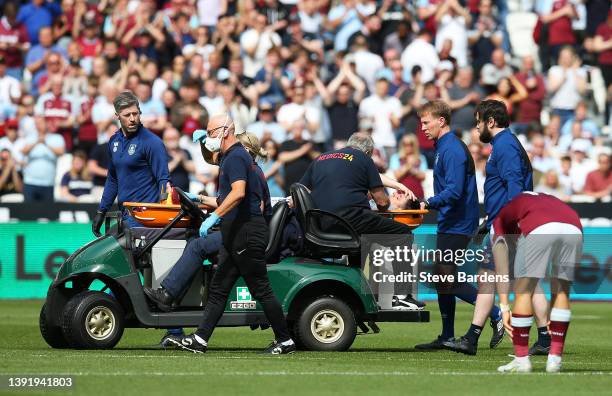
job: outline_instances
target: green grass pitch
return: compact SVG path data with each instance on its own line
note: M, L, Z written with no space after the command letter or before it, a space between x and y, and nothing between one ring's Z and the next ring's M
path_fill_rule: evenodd
M432 312L432 322L424 324L381 324L382 333L358 336L350 351L342 353L301 352L285 357L270 357L257 354L272 338L272 331L252 331L247 328L218 328L214 334L209 352L204 355L195 355L181 351L156 349L155 345L163 333L159 329L128 329L116 349L101 351L55 350L48 347L38 332L38 314L42 301L0 301L0 375L17 374L74 375L75 386L71 391L53 390L52 394L154 395L159 394L176 396L184 394L215 395L345 395L397 394L460 395L464 394L509 395L537 394L546 395L612 394L612 306L608 303L574 303L562 374L548 374L544 373L545 357L533 358L534 374L497 374L496 367L509 361L507 354L512 353L512 343L507 339L494 351L487 346L491 329L487 326L481 338L479 354L474 358L445 351L422 353L412 350L415 344L432 340L439 332L440 324L436 304L427 305ZM464 333L471 317L471 306L458 304L456 334ZM22 391L7 390L6 384L0 384L0 394L17 394Z

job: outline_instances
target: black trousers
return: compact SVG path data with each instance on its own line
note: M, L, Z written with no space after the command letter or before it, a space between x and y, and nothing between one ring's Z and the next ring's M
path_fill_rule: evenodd
M368 209L352 208L340 212L339 215L349 223L359 235L380 235L380 239L374 237L369 242L376 242L384 246L412 246L413 239L411 229L406 225L382 216L376 212ZM399 274L403 272L411 272L412 269L410 263L402 261L398 262L394 260L392 263L394 274ZM404 295L411 294L410 284L406 282L399 282L394 285L396 295ZM368 246L364 246L362 250L368 252L372 249Z
M219 253L219 266L212 279L207 303L204 309L202 321L197 331L199 336L208 341L224 311L228 296L238 278L242 276L251 294L261 305L278 341L282 342L291 338L282 309L271 288L267 273L265 258L265 251L269 237L268 226L263 217L253 217L247 221L224 221L221 226L223 245Z

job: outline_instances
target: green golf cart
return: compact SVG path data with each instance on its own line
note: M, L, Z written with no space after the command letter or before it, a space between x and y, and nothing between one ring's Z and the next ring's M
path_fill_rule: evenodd
M204 265L172 311L161 312L145 298L143 286L157 287L179 257L188 239L196 234L200 223L207 215L177 187L180 205L174 217L162 228L140 227L134 228L122 227L120 212L108 213L106 220L106 234L75 251L62 265L48 291L46 301L40 312L40 331L46 342L53 348L112 349L121 339L124 328L157 328L196 327L201 319L215 265ZM343 351L350 348L358 332L379 331L376 322L429 322L429 311L380 310L366 278L355 258L360 255L360 239L347 223L338 216L314 208L307 188L294 184L292 192L296 216L303 231L303 248L298 256L288 257L274 263L272 258L278 250L283 230L291 210L285 201L275 204L270 222L270 240L267 247L268 273L272 287L283 308L295 340L302 349L324 351ZM259 304L253 300L241 277L231 292L219 326L249 326L253 329L269 327ZM346 234L324 233L318 226L320 219L330 216L346 227ZM332 259L349 256L349 263ZM142 204L142 214L148 204Z

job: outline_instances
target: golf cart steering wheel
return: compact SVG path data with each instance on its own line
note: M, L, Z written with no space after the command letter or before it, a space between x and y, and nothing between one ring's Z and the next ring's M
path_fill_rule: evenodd
M177 187L173 187L174 191L178 193L180 205L182 210L188 213L188 215L195 219L203 220L207 217L199 207L187 196L183 190Z

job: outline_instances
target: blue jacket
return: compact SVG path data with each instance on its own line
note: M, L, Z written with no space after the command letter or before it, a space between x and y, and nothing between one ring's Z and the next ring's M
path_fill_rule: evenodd
M106 212L112 205L117 196L120 209L123 202L160 202L160 193L169 180L168 155L164 145L161 139L141 125L138 130L133 136L126 138L120 128L110 139L108 145L109 154L111 160L109 164L108 175L99 209Z
M517 195L523 191L533 191L533 183L532 170L529 160L520 143L510 130L506 128L493 137L491 142L492 150L486 165L486 177L484 187L485 196L484 200L485 210L488 216L487 225L489 228L502 207Z
M464 145L456 135L451 131L436 141L436 153L434 165L434 196L428 199L429 208L438 210L438 232L465 235L473 235L478 227L479 214L477 189L472 159Z

